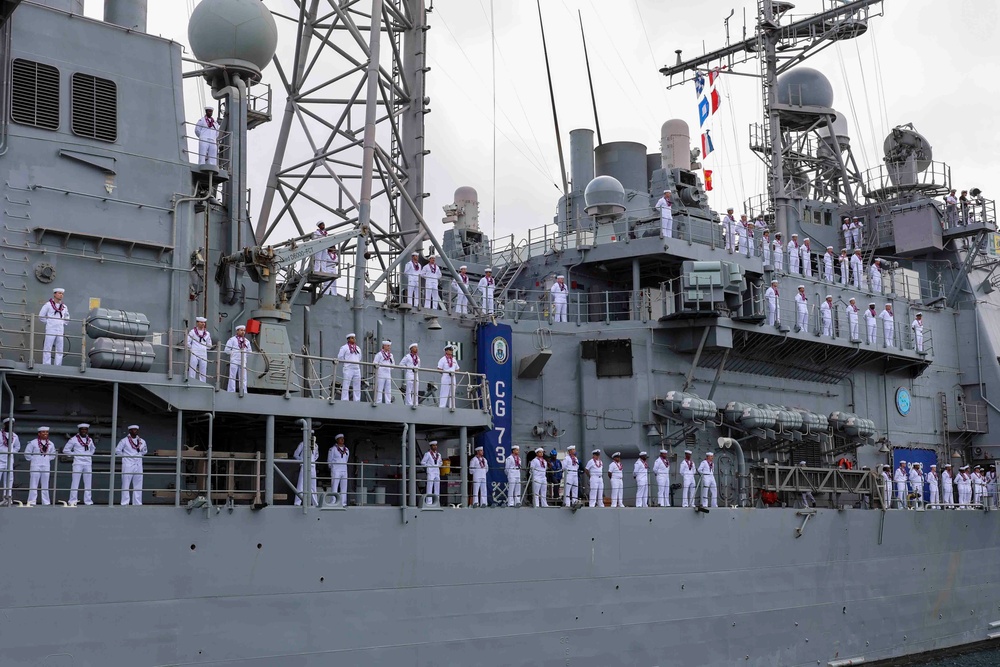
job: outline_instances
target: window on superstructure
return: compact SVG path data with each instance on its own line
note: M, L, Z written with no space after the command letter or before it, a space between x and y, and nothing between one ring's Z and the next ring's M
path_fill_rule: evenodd
M50 130L57 130L59 126L59 71L53 66L23 59L14 59L12 63L11 78L11 118L14 122Z
M76 135L113 143L117 138L117 85L112 81L81 73L74 73L71 80L72 108L72 131Z

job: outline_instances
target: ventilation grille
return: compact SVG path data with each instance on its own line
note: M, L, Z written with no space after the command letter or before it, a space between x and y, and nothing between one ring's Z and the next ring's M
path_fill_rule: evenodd
M116 84L112 81L81 73L74 73L71 80L72 86L72 131L76 135L113 143L117 138L117 93Z
M11 118L14 122L50 130L57 130L59 126L59 71L53 66L22 59L14 59L12 65L11 102Z

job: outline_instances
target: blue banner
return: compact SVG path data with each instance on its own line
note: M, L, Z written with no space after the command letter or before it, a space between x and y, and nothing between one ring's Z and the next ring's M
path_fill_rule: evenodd
M486 376L490 394L492 419L492 429L476 436L476 445L484 447L484 456L489 460L488 487L490 505L506 504L507 486L504 468L506 457L510 454L513 422L511 410L512 392L512 328L507 324L485 324L479 326L476 336L477 346L477 372Z

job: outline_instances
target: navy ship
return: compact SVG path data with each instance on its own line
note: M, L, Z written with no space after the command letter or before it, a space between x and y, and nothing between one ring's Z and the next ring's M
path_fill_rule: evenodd
M85 17L82 0L6 0L2 10L4 230L0 309L0 408L4 421L1 533L8 576L0 591L0 651L4 665L722 665L860 665L986 642L1000 636L1000 592L988 573L1000 554L990 432L998 411L987 389L1000 383L995 204L980 190L952 198L951 168L934 158L930 139L902 120L885 138L882 163L860 167L825 75L801 65L816 49L863 35L882 8L878 0L833 3L817 13L795 14L789 2L762 0L745 39L663 67L664 84L705 88L720 71L758 75L765 114L747 138L767 168L769 188L729 217L708 204L704 164L685 120L667 120L658 153L637 142L602 142L591 128L573 129L556 215L509 243L490 238L480 221L476 184L460 187L444 212L445 233L425 204L427 32L435 17L423 0L303 1L273 12L259 0L203 0L190 16L190 49L147 32L145 0L105 0L103 20ZM257 127L275 131L265 192L249 196L248 153ZM184 115L184 81L198 81L211 112L193 123ZM824 250L848 248L862 266L829 270ZM602 462L572 490L570 445L580 461ZM700 473L682 473L687 451Z

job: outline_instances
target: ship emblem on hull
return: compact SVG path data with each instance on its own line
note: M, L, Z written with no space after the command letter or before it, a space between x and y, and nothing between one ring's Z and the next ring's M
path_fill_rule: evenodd
M494 361L501 366L508 361L509 355L509 351L508 344L505 338L501 337L495 337L491 344L491 350Z

